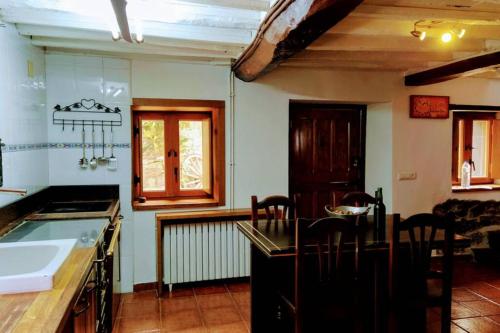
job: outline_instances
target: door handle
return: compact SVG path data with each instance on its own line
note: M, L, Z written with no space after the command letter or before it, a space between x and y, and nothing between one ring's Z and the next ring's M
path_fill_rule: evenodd
M174 167L174 175L175 181L177 184L178 180L178 167Z

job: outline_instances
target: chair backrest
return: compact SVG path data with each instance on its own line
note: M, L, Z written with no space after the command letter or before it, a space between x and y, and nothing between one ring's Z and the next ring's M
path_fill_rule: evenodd
M360 207L365 207L369 205L370 204L375 204L376 201L374 197L364 192L349 192L344 195L341 200L341 205L353 206Z
M393 288L397 290L399 284L398 277L400 266L400 254L403 244L401 241L401 233L407 232L409 249L408 254L412 280L412 287L416 293L425 295L427 291L427 279L432 278L442 279L443 296L447 298L447 293L451 298L451 288L453 255L454 237L454 224L452 219L448 216L440 216L427 213L413 215L400 223L399 215L395 214L393 221L393 238L391 246L391 264L393 271ZM433 270L431 266L432 252L435 248L442 250L440 273ZM443 236L439 241L435 238L439 234Z
M353 221L335 217L319 218L312 223L308 220L297 218L295 225L295 241L296 245L295 270L294 302L296 318L295 324L296 332L301 332L303 323L303 312L305 308L304 297L307 292L305 287L310 286L309 279L305 284L305 275L311 276L310 266L306 266L306 259L314 260L318 270L317 278L312 284L321 285L333 287L347 287L342 283L349 279L353 281L358 281L362 275L361 270L363 265L365 249L364 230ZM328 297L332 296L332 300L340 295L322 295Z
M258 201L256 196L251 196L252 220L255 221L259 219L259 210L265 210L265 214L267 219L276 221L280 220L284 221L288 219L292 221L295 217L295 205L294 201L285 196L277 195L267 197L261 201Z
M354 221L342 218L335 217L319 218L312 223L305 223L306 220L298 219L296 223L295 236L297 257L300 261L307 255L314 254L318 259L318 282L323 282L334 281L340 278L343 266L348 264L344 258L347 252L354 253L354 262L355 274L357 274L364 249L364 238L361 230L362 226L357 225ZM349 247L346 246L346 242L349 242Z

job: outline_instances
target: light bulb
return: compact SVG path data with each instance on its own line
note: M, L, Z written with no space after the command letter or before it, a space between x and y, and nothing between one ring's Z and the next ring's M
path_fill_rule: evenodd
M443 33L441 37L442 42L447 43L451 41L452 40L452 36L450 32L445 32L447 33Z
M460 40L464 35L465 35L466 31L465 29L461 29L457 35Z
M114 30L111 30L112 38L115 42L116 41L120 40L120 35L118 31L113 29Z
M423 30L420 34L419 38L421 41L425 40L426 36L426 32L424 31Z
M144 42L143 29L142 25L142 21L140 19L136 19L135 22L135 39L137 43L141 43Z

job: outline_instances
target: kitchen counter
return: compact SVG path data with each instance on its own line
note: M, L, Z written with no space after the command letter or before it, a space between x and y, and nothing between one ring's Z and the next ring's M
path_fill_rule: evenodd
M54 288L48 291L18 294L0 295L0 332L7 333L24 333L28 332L33 333L44 333L61 332L62 326L69 316L72 309L71 306L76 299L78 292L81 288L96 256L96 247L88 247L86 248L75 248L61 267L62 272L59 279L55 281Z
M116 313L115 309L119 303L119 280L113 279L119 275L119 246L120 222L118 218L120 205L117 185L91 185L87 186L52 186L22 198L6 206L0 208L0 242L12 242L61 239L78 239L77 244L59 270L51 290L39 292L0 295L0 333L12 332L55 333L73 331L73 325L82 325L82 320L90 326L93 319L88 320L95 308L88 309L76 318L73 309L76 303L81 301L80 293L87 284L94 279L94 274L98 275L97 284L101 284L100 277L104 271L103 277L112 282L111 286L95 291L93 302L101 302L106 305L105 313L99 322L101 331L104 326L110 332ZM101 263L94 265L96 258ZM82 328L74 326L76 330Z

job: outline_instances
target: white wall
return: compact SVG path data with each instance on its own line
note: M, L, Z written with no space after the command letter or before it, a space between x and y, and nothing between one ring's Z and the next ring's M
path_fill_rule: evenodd
M451 120L410 119L408 115L408 95L415 94L451 95L451 103L500 105L497 82L477 79L459 80L425 88L405 89L399 75L388 73L308 70L280 68L255 82L247 83L237 80L235 86L235 180L234 207L248 207L250 195L265 196L271 194L288 193L288 113L290 100L326 100L335 102L367 104L367 143L366 190L371 193L379 186L383 187L388 210L400 212L404 215L430 210L433 205L451 196L450 170L451 156ZM70 103L84 97L91 97L122 107L125 121L117 142L130 144L129 106L133 97L144 98L210 99L226 101L226 184L230 185L229 144L229 68L219 66L184 64L155 61L125 60L97 57L48 54L47 59L47 93L50 142L79 142L81 133L64 132L50 124L52 106L63 101ZM82 171L76 166L81 153L80 149L50 149L50 184L70 184L119 183L121 188L122 210L126 218L123 241L125 290L130 290L133 284L155 281L155 211L132 212L130 202L130 149L126 147L116 151L121 165L117 173L104 170ZM127 92L118 100L108 97L105 87L111 83L125 87ZM396 173L402 171L417 171L418 180L402 182L396 181ZM228 208L231 196L228 185L226 192ZM485 194L473 194L480 198L487 198Z
M0 137L7 146L3 150L4 186L24 188L48 184L48 164L46 144L47 138L47 125L45 119L45 61L43 49L31 46L30 39L20 36L13 25L5 23L5 27L0 27L0 42L2 49L0 53ZM13 195L0 194L0 206ZM28 60L33 63L33 77L28 77Z
M392 97L393 84L399 80L395 74L369 73L333 72L300 70L283 70L279 69L257 82L247 83L236 80L235 95L235 207L250 207L250 195L264 196L279 193L288 194L288 119L289 101L293 99L316 100L327 100L339 102L368 103L390 101ZM201 65L177 64L163 62L141 61L132 61L132 97L204 99L226 100L226 147L229 147L229 68ZM135 212L134 217L134 228L135 256L134 279L135 283L152 282L155 278L154 212ZM367 174L367 190L379 186L390 187L386 180L391 178L391 159L388 155L374 174ZM376 143L389 148L385 151L390 155L391 140L387 133L370 131L370 137L375 141L369 141L367 148L368 154L375 155L372 151L377 149L372 143ZM383 107L375 108L375 112L368 117L368 123L377 126L382 126L383 119L391 118ZM226 150L226 173L229 178L229 149ZM384 178L384 182L379 182L378 177ZM231 197L228 189L227 198Z
M133 215L131 207L131 197L130 112L130 62L126 60L93 56L83 56L63 54L46 54L47 96L47 109L45 121L48 125L48 140L52 147L49 151L49 176L51 185L90 184L120 184L121 213L124 217L121 236L122 282L124 291L131 291L133 282L133 263L134 253L133 230ZM95 170L88 169L82 170L77 163L82 156L82 126L77 126L74 131L70 126L53 125L52 120L53 107L57 104L64 106L80 101L82 98L91 99L110 107L119 107L122 111L123 123L122 127L114 127L114 143L125 147L115 148L114 153L118 160L119 169L113 172L104 167L100 166ZM110 156L110 129L105 127L105 156ZM101 126L95 125L95 131L96 143L102 143ZM86 144L90 145L92 136L92 126L86 126ZM87 160L92 157L92 151L89 147L86 151ZM96 149L96 156L102 156L102 149ZM121 93L114 95L121 88Z
M500 192L460 193L451 193L452 132L452 113L449 119L415 119L409 118L409 96L413 94L450 96L450 103L457 104L486 105L500 105L500 80L476 79L458 79L428 86L411 88L405 88L401 85L396 94L393 103L393 169L393 204L396 210L405 216L419 212L430 211L434 205L451 197L474 199L500 199ZM396 177L399 171L417 171L417 179L413 181L398 181Z

